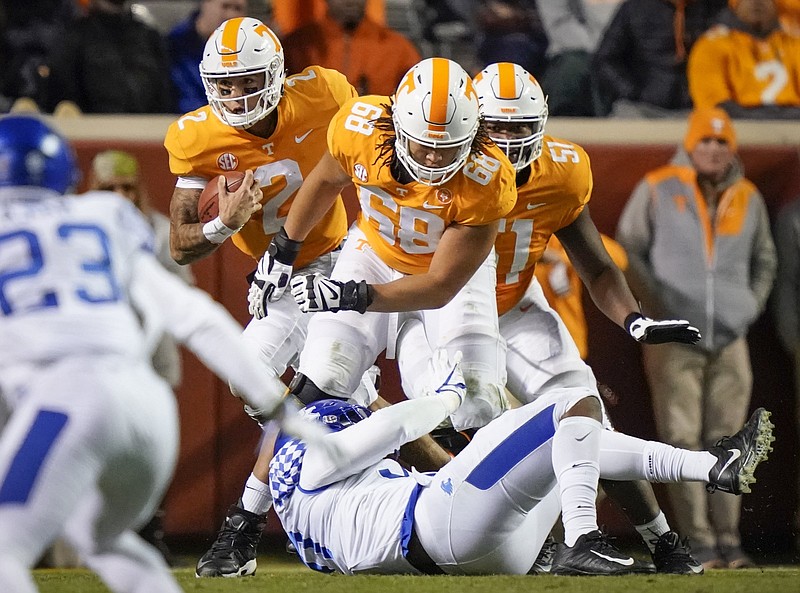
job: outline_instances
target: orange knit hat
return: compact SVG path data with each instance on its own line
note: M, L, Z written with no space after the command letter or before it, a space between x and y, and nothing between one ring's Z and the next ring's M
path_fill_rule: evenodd
M688 121L688 129L684 141L684 148L691 153L703 138L717 138L725 140L734 152L737 148L735 131L731 120L724 110L715 107L696 109L690 114Z

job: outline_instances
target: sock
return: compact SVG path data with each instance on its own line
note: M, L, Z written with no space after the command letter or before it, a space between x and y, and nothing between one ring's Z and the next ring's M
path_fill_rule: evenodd
M651 521L643 525L636 525L635 528L640 535L652 554L655 552L656 544L661 535L671 530L662 510L658 515Z
M272 500L269 486L260 480L253 474L251 473L247 481L241 498L242 502L242 508L250 512L261 515L266 514L272 506Z
M579 536L597 529L596 502L599 473L599 447L602 425L592 418L575 416L561 420L554 436L552 458L553 466L558 483L562 508L562 518L565 534L565 545L572 547Z
M645 479L651 482L708 481L710 471L718 459L708 451L692 451L653 441L648 441L613 431L604 430L600 438L600 457L601 475L605 479L626 481L630 480Z
M647 477L648 481L655 482L667 482L694 481L707 482L711 470L717 461L716 457L706 451L691 451L656 442L649 442L645 452L645 458Z

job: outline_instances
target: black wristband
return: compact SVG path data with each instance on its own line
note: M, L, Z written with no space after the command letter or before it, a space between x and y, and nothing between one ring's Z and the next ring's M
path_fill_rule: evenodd
M644 318L642 314L638 312L632 312L625 318L624 322L624 326L626 330L630 334L630 329L632 324L638 320Z
M341 293L339 310L353 310L363 314L372 302L373 298L371 286L364 280L357 282L352 280L343 284Z
M282 226L279 232L273 238L268 248L268 252L271 257L277 261L286 265L292 266L301 249L303 242L290 239Z

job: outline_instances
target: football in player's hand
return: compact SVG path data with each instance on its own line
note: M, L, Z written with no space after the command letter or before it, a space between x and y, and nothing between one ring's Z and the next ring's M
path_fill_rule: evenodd
M220 175L208 181L199 198L198 203L198 214L199 220L203 223L209 222L218 216L219 212L218 193L218 182ZM244 172L234 171L230 171L223 174L226 180L226 184L228 192L233 192L239 188L245 176Z

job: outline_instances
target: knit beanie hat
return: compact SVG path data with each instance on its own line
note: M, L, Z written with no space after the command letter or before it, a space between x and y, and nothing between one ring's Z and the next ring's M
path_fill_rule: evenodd
M691 153L703 138L718 138L726 141L731 150L735 152L737 148L735 131L731 119L725 111L716 107L695 109L690 115L688 121L688 129L684 141L684 148Z

